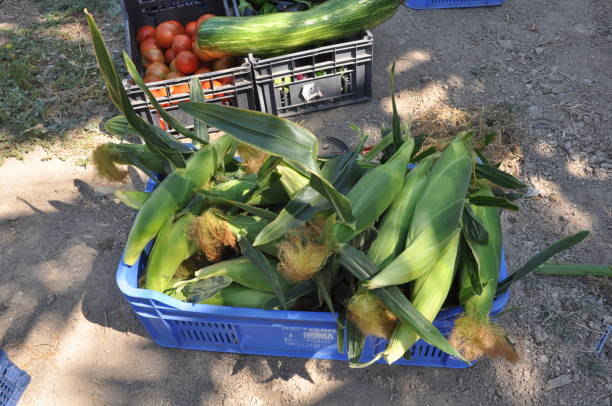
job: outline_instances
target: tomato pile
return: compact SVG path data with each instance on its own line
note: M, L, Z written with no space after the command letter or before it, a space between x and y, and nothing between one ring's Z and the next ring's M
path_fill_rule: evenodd
M195 74L202 74L232 68L234 64L234 59L219 53L203 51L197 46L197 29L201 23L214 16L214 14L204 14L196 21L190 22L184 26L177 21L173 20L162 22L157 27L143 26L138 30L136 39L139 44L141 62L145 70L144 79L145 84L170 79L175 79ZM232 77L224 77L212 86L225 85L231 83Z

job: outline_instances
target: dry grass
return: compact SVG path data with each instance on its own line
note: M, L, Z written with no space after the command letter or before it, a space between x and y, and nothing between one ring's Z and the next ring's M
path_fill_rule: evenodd
M424 147L440 145L462 131L469 130L474 132L476 143L482 142L487 134L493 133L498 135L485 150L486 156L493 162L503 162L507 163L516 162L521 159L523 155L520 145L520 131L515 120L515 114L509 106L503 105L498 105L485 109L465 111L440 103L440 105L432 108L415 117L412 123L412 134L417 135L426 134L430 136Z

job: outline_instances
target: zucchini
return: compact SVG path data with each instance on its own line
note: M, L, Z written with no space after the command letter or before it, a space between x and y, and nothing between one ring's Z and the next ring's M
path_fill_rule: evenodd
M309 10L296 12L288 12L242 17L213 17L200 25L198 33L198 45L205 52L229 55L244 55L251 53L258 55L270 55L286 53L309 45L318 44L354 35L366 29L374 28L393 16L400 4L400 0L329 0Z

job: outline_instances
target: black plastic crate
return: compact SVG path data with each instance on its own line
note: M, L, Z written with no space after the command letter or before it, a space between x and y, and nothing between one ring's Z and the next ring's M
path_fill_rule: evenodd
M231 15L228 0L122 0L128 53L142 74L143 73L139 48L136 39L137 30L144 25L158 26L162 21L176 20L183 24L195 20L201 15L207 13L218 15ZM207 102L218 103L246 109L257 110L251 67L250 62L245 58L240 66L230 69L197 75L204 88ZM193 128L193 119L178 109L178 103L189 100L189 83L194 76L151 83L147 85L162 106L188 128ZM145 95L138 87L125 80L124 85L134 108L139 115L153 124L173 134L177 133L163 121L154 107L150 104ZM211 128L211 132L217 129ZM217 80L226 84L218 83Z
M249 60L252 66L258 105L261 111L278 116L285 117L318 111L370 100L372 96L373 50L373 34L365 30L361 35L318 47L313 47L306 50L285 55L262 59L256 55L249 55ZM230 15L238 15L237 2L233 0Z

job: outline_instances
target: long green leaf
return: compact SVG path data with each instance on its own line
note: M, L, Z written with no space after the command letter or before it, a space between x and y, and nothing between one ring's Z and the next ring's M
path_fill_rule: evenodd
M282 237L289 231L298 227L302 224L311 219L317 212L331 208L331 204L325 199L315 190L311 187L307 186L297 193L281 211L277 219L269 224L257 237L254 243L255 246L265 245ZM356 149L326 162L322 171L323 176L335 185L339 191L348 191L356 180L361 174L361 170L357 167L356 162L365 139L362 139L362 141Z
M115 190L113 193L114 196L127 206L135 209L140 210L150 195L150 193L143 192L139 191L121 190Z
M322 177L316 159L316 155L318 151L318 140L310 131L288 120L258 112L220 105L210 104L183 103L179 105L182 110L196 118L207 122L232 136L242 142L257 148L270 154L284 159L289 163L295 163L308 171L311 175L311 186L331 202L340 219L350 227L354 225L354 221L349 200L335 189L327 180Z
M185 157L181 154L190 152L189 147L179 142L160 129L151 125L136 114L118 76L113 62L109 54L101 34L91 14L86 11L88 24L91 32L95 55L103 78L107 86L112 101L121 112L123 112L129 123L136 131L143 140L151 152L156 153L165 158L176 167L182 168L186 166Z
M352 229L355 227L355 219L352 213L351 203L348 198L340 193L325 179L317 174L313 174L310 181L310 186L318 192L330 202L334 208L340 219L343 223Z
M469 199L470 203L476 206L483 206L496 207L509 210L518 211L519 207L511 202L507 199L502 197L486 196L479 196L470 196Z
M194 132L188 129L178 120L173 116L167 112L165 110L160 104L144 82L132 60L125 51L123 54L124 61L127 68L128 72L135 82L138 87L144 92L150 102L156 109L162 118L173 128L179 133L198 142L205 144L208 142L199 138L198 138ZM196 87L201 87L196 77L194 78L197 84Z
M346 320L347 349L347 353L350 364L358 364L362 355L364 347L366 337L352 321Z
M206 99L200 82L197 77L193 77L190 83L190 98L191 102L198 103L205 103ZM194 119L194 133L197 139L204 141L208 144L209 140L208 125L204 122L198 119Z
M300 282L292 286L284 291L285 298L288 305L291 305L298 300L304 296L315 293L316 289L316 286L312 280L305 280L307 281ZM280 307L281 303L278 297L274 297L265 304L264 308L269 309Z
M495 184L503 188L516 190L517 189L523 189L528 186L513 176L507 173L502 171L491 165L487 164L476 164L476 173L477 177L486 179Z
M253 206L240 202L217 197L212 194L205 191L201 191L197 193L199 193L214 203L236 207L246 212L251 214L268 220L273 220L277 218L277 214L268 210Z
M107 49L100 31L92 15L86 9L84 10L92 36L94 51L103 79L105 82L111 101L119 110L123 111L123 108L121 98L122 85L118 78L112 59Z
M487 231L481 221L476 215L471 208L469 204L464 205L464 210L462 214L462 229L464 236L469 240L467 241L475 244L484 245L488 244L489 236Z
M364 162L368 162L374 159L377 155L381 153L388 147L393 143L393 134L391 133L382 138L370 151L363 155L362 159Z
M535 273L541 275L577 276L584 276L589 275L597 277L612 277L612 266L603 266L584 264L567 264L545 263L535 269Z
M263 113L215 104L189 103L180 103L179 108L197 119L201 120L229 134L240 141L273 155L281 157L289 161L294 161L312 173L318 173L319 169L316 160L316 154L318 150L318 140L310 131L288 120Z
M457 350L448 342L437 328L431 323L414 307L397 286L371 290L372 292L382 300L392 313L409 325L427 342L445 352L461 360L464 360ZM340 249L340 263L360 281L367 280L380 271L367 257L364 253L354 248L347 244L343 244Z
M481 266L478 254L478 250L473 247L473 240L466 238L464 232L464 238L461 239L460 247L461 249L460 266L460 272L466 272L469 277L471 288L474 294L479 296L482 294L484 286L480 270Z
M287 302L277 274L263 253L256 249L246 237L241 235L238 239L238 241L242 254L246 257L266 275L272 286L277 297L278 298L283 309L287 310Z
M549 246L533 257L522 267L501 282L498 287L497 294L500 294L506 291L512 284L540 266L550 259L550 258L558 253L568 249L582 241L589 235L589 231L582 231L567 237Z

